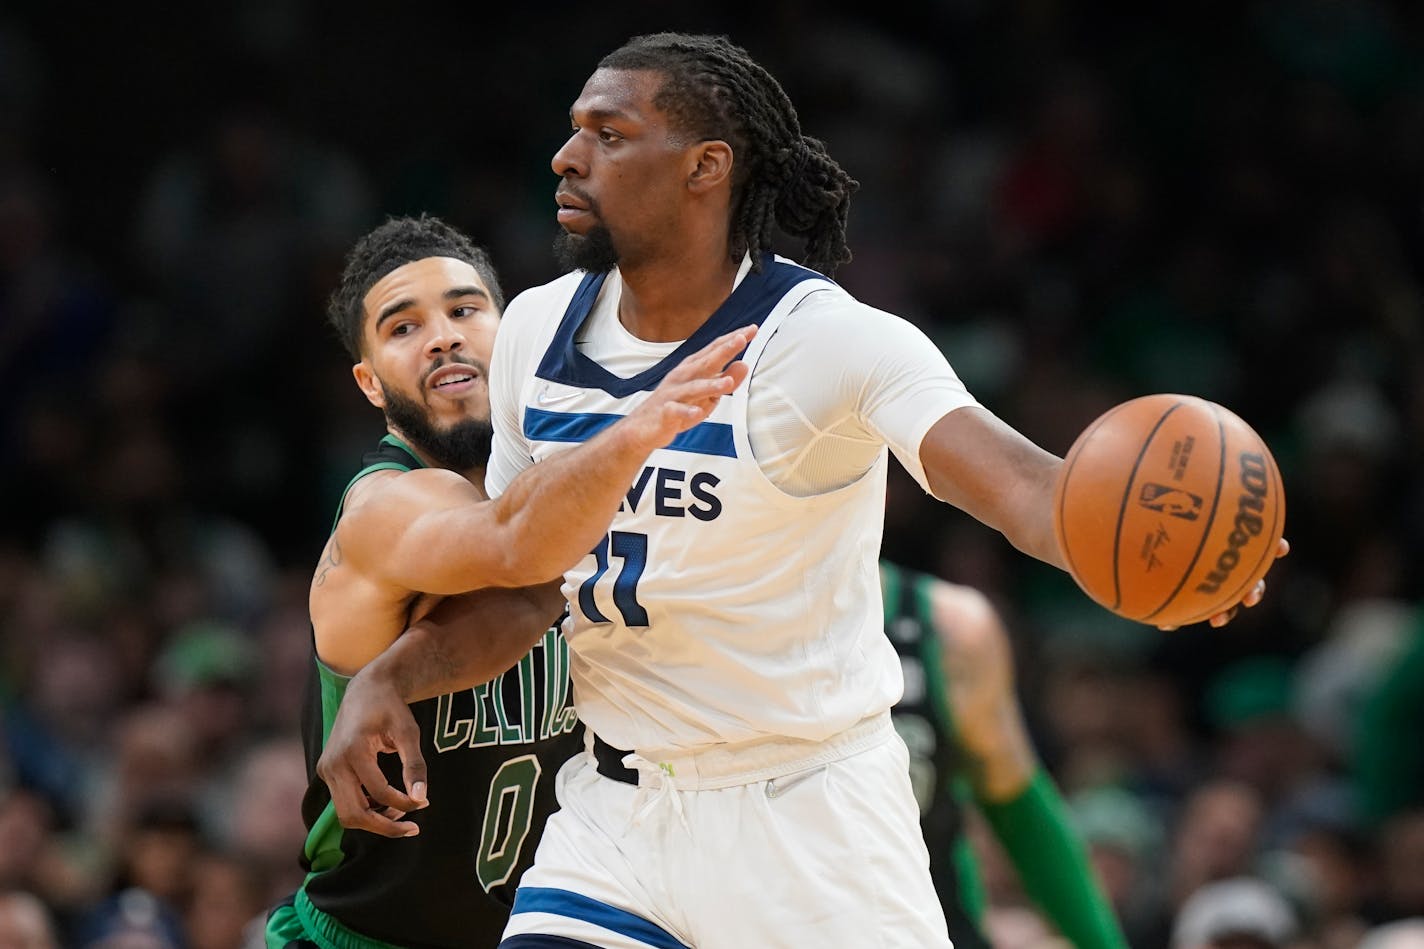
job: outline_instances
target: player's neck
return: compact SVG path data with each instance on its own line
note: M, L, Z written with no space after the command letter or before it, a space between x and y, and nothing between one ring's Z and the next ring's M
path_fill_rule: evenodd
M646 264L620 264L619 270L623 283L618 316L623 326L637 338L650 342L671 342L687 339L716 311L732 292L739 263L723 255L710 256L703 252L691 252Z
M446 467L428 453L418 442L404 434L393 426L388 426L388 431L402 442L426 468L442 468ZM485 486L486 465L479 465L463 470L456 471L474 486L482 498L487 498L485 491Z

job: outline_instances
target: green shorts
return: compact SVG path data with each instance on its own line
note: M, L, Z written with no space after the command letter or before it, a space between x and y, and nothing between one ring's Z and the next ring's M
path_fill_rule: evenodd
M394 944L362 935L348 928L333 917L314 906L303 888L271 910L265 928L266 949L377 949L402 949Z

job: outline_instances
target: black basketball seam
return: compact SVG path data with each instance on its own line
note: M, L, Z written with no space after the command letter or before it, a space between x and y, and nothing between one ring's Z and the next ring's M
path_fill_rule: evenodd
M1183 572L1180 580L1166 600L1150 613L1140 619L1145 622L1158 614L1173 601L1193 572L1214 526L1214 520L1219 504L1224 477L1226 450L1226 440L1222 423L1214 404L1207 402L1218 427L1218 436L1220 452L1216 489L1212 502L1211 510L1201 536L1198 547L1191 561Z
M1270 470L1277 488L1277 501L1270 532L1268 536L1274 536L1276 527L1284 508L1282 501L1283 495L1283 484L1278 467L1263 440L1258 437L1267 457L1271 461ZM1233 603L1239 595L1243 595L1248 584L1267 556L1274 553L1274 546L1265 546L1253 567L1246 575L1246 579L1226 602ZM1194 623L1209 619L1215 612L1194 617L1190 622Z
M1062 502L1067 494L1069 478L1074 467L1082 454L1081 448L1085 447L1094 432L1105 424L1112 415L1116 414L1117 407L1106 413L1086 429L1075 443L1079 450L1075 453L1071 445L1062 478L1063 488L1056 513L1058 525L1058 535L1070 575L1076 580L1076 572L1073 559L1069 547L1066 526L1064 519L1064 510L1065 506Z
M1121 604L1120 571L1119 557L1121 542L1121 536L1126 511L1140 464L1157 433L1170 415L1185 403L1177 402L1161 415L1144 441L1128 477L1115 528L1112 560L1115 602L1111 609L1117 610Z

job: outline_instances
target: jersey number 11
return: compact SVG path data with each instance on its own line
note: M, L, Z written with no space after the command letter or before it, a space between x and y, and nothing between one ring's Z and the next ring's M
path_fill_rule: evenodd
M614 531L600 540L592 552L596 560L596 568L593 574L581 584L579 591L579 606L584 615L595 622L607 623L612 622L599 608L595 600L595 587L609 570L610 556L621 559L622 565L613 582L613 601L627 627L645 627L649 625L648 615L637 599L637 586L646 566L648 551L648 536L641 533Z

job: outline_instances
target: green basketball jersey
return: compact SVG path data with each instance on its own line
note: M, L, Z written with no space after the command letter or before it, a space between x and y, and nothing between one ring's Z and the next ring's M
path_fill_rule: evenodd
M934 578L882 561L881 570L886 632L900 657L905 680L905 695L891 711L896 728L909 749L912 786L920 805L922 828L930 855L932 876L947 918L950 935L956 949L987 949L988 944L979 930L985 899L981 881L963 832L963 804L969 789L958 773L959 758L941 658L940 641L933 627L929 594Z
M319 944L418 947L496 947L521 873L531 863L546 817L555 809L554 780L558 768L582 747L582 732L571 703L567 644L556 626L514 667L487 684L410 705L421 732L421 749L427 763L430 806L407 817L422 826L418 837L393 839L339 826L328 790L314 770L348 682L313 658L303 729L310 784L302 805L309 832L301 861L310 874L292 903L296 914ZM406 445L388 435L365 461L352 483L374 471L423 467ZM384 754L381 765L392 786L402 787L398 757Z

